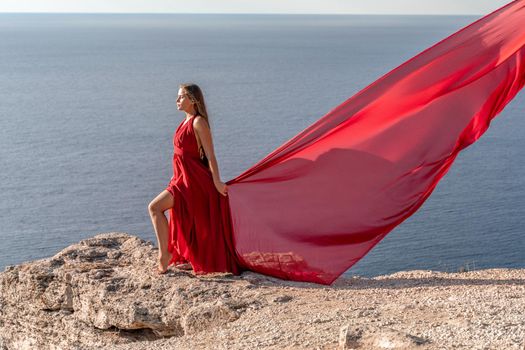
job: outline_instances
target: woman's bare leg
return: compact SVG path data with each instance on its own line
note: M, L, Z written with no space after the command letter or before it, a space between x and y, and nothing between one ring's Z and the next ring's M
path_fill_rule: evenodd
M164 213L167 210L173 207L174 203L174 199L170 192L164 190L154 199L149 204L148 208L152 223L157 237L159 249L159 271L164 272L167 268L169 262L172 256L168 251L168 246L169 228L168 221Z

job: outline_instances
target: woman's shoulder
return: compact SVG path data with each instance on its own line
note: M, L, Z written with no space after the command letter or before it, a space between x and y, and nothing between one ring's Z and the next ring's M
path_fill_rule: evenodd
M203 117L199 115L196 115L193 120L193 124L194 128L200 129L206 127L210 128L209 127L207 120Z

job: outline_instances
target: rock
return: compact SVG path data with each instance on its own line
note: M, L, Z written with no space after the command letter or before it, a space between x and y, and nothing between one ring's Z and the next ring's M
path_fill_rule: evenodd
M151 243L124 233L108 233L95 236L68 247L52 257L8 268L0 276L0 344L6 349L46 349L52 346L58 348L71 348L73 344L83 344L83 350L113 344L128 343L137 339L157 339L163 337L177 337L221 326L238 318L254 301L249 300L221 302L221 295L230 294L220 282L208 281L204 284L196 285L192 275L171 272L161 277L154 273L156 252ZM250 283L239 280L239 284L244 286Z
M217 303L206 303L195 306L189 309L185 315L182 324L185 333L190 334L212 328L215 328L223 325L228 322L234 321L239 317L239 313L229 304L218 301Z
M341 327L339 335L339 349L344 350L356 348L361 347L359 342L363 334L363 330L359 328L353 327L349 325L344 325L346 326Z
M291 281L285 281L251 272L236 276L229 274L196 275L191 272L172 268L164 275L157 275L155 271L158 252L151 243L128 234L115 232L98 235L68 247L52 257L8 267L0 275L0 350L54 350L69 349L74 350L109 349L114 350L229 349L233 350L263 348L332 349L337 346L342 349L480 349L489 344L496 349L520 348L524 336L522 311L525 306L525 269L495 269L448 273L421 270L403 272L371 278L341 278L331 287Z
M294 298L292 296L288 295L280 295L273 298L273 302L278 303L285 303L290 301Z

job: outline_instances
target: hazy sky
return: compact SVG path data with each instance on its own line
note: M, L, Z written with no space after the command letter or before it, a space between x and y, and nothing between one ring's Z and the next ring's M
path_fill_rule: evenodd
M333 14L474 14L479 15L488 13L510 2L510 0L372 0L0 0L0 12L96 12L125 13L262 13Z

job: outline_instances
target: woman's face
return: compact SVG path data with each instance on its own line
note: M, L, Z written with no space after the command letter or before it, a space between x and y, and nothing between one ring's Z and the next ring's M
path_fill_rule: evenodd
M190 99L185 90L181 88L178 92L177 100L176 101L177 105L177 109L180 110L187 112L192 112L193 110L192 105L193 105Z

